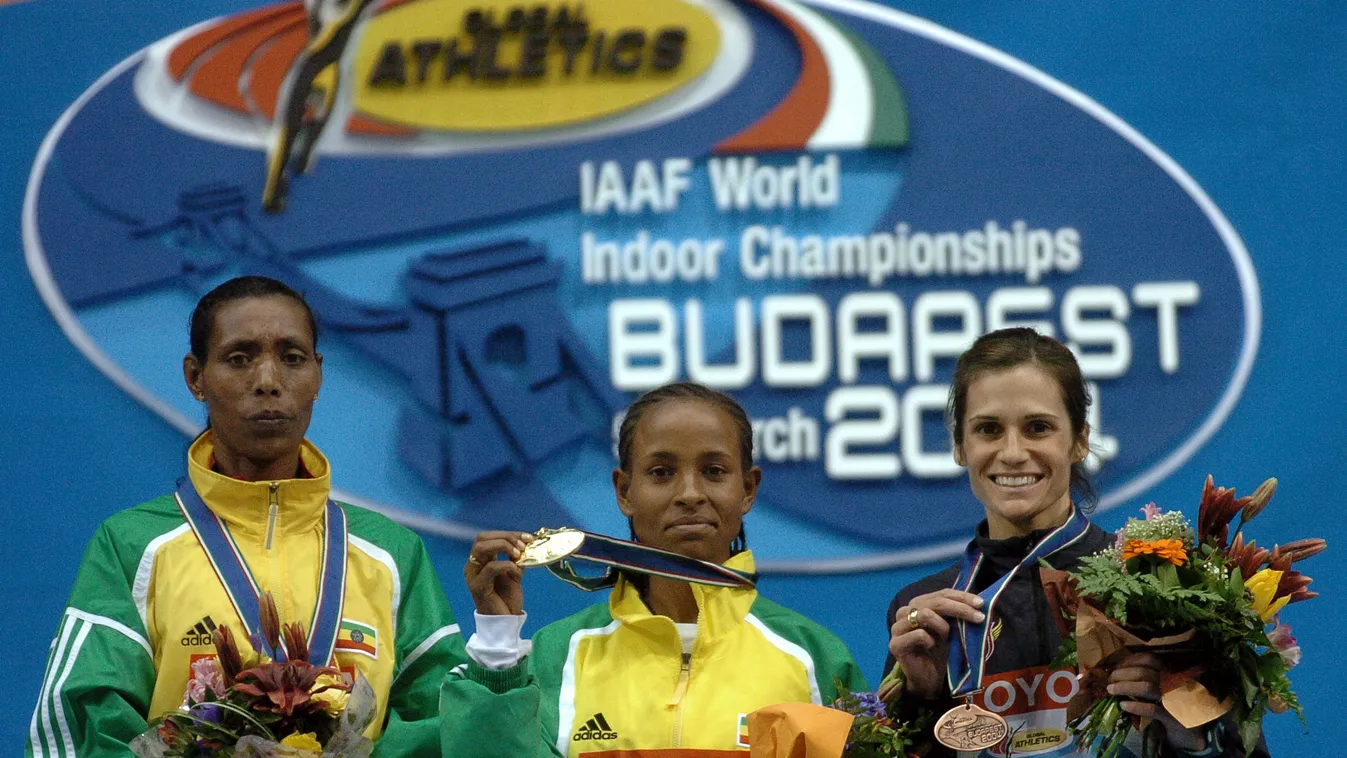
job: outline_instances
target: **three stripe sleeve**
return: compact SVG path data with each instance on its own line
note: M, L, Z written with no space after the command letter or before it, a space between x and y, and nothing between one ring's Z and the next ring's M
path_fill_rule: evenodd
M155 678L149 644L140 634L115 620L69 607L61 620L29 726L25 755L35 758L65 758L73 756L126 755L126 744L147 728L145 718Z
M147 728L146 719L155 679L153 658L144 623L135 603L133 585L143 546L135 547L115 538L106 521L91 540L81 563L72 593L56 634L28 730L24 755L36 758L58 758L128 754L127 744Z

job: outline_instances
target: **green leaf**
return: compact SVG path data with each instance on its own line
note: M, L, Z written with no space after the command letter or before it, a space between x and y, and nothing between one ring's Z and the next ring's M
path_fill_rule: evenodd
M1275 650L1271 650L1259 656L1257 663L1257 669L1260 677L1266 680L1278 678L1285 675L1287 667L1279 652Z
M1252 753L1257 745L1260 736L1262 732L1261 727L1262 713L1260 712L1256 717L1248 719L1239 724L1238 729L1241 741L1243 745L1246 755Z
M1157 568L1156 572L1162 586L1167 589L1178 589L1180 586L1177 569L1172 563L1164 562Z
M241 716L244 720L253 724L260 730L260 735L270 740L275 741L276 737L268 727L264 725L250 709L233 704L226 701L221 701L215 704L221 708ZM275 719L270 720L273 724Z

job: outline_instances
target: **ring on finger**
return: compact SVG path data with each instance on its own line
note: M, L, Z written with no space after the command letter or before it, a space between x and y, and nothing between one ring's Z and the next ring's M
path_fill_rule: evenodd
M475 555L470 555L468 558L468 562L474 565L480 566L483 565L481 561L479 561Z
M907 621L911 630L917 630L922 628L919 619L919 609L914 607L915 608L910 609L907 615Z

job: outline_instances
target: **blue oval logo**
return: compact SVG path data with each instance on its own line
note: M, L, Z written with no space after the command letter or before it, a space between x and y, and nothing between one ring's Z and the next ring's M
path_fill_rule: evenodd
M35 160L24 205L24 247L37 287L69 338L115 383L187 434L204 422L175 365L187 317L200 294L231 275L263 272L305 291L323 323L326 385L310 434L333 460L343 495L427 532L467 538L480 527L564 525L624 535L611 493L612 437L621 410L640 390L685 377L731 391L754 417L755 450L767 476L748 528L764 571L841 572L925 562L955 554L983 512L953 460L941 416L954 358L981 332L1027 323L1070 344L1092 384L1096 482L1104 509L1127 501L1168 476L1212 436L1236 404L1255 358L1261 319L1257 276L1237 234L1202 189L1162 151L1090 98L1001 52L899 11L857 0L699 0L684 22L672 3L656 25L560 2L532 12L493 1L420 33L372 20L406 0L333 16L294 1L203 23L151 45L107 72L54 125ZM498 132L382 122L379 115L464 92L528 104L530 88L564 86L576 67L644 94L615 116L572 123L550 112Z

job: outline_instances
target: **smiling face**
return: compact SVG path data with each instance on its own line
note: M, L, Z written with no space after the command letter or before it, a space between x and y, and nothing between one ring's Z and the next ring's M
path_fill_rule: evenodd
M206 403L214 436L216 460L223 474L252 480L289 478L295 476L299 447L310 422L313 403L322 381L321 356L314 349L314 337L303 305L283 295L245 298L225 302L216 308L205 361L190 353L184 358L184 378L195 396Z
M732 543L740 531L743 516L751 509L762 474L756 466L745 470L738 433L730 414L706 401L691 399L667 399L647 409L642 415L632 437L629 471L618 468L612 474L620 510L631 520L634 533L641 543L703 560L721 563L729 559Z
M968 469L971 488L985 509L991 538L1001 539L1063 524L1070 510L1071 467L1088 453L1088 430L1083 428L1078 436L1074 435L1059 385L1051 373L1034 363L1025 363L1009 369L982 374L969 384L963 420L963 442L955 447L956 462Z

